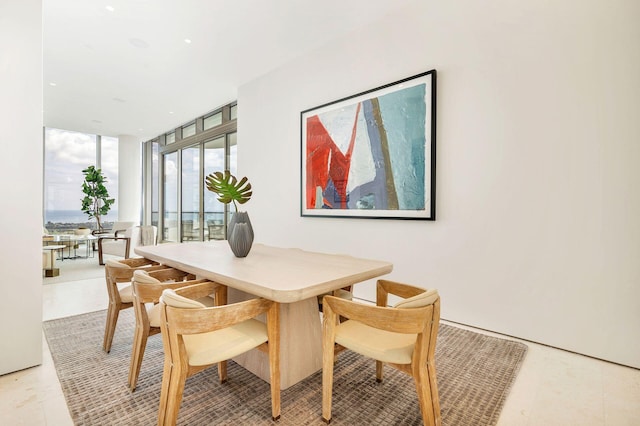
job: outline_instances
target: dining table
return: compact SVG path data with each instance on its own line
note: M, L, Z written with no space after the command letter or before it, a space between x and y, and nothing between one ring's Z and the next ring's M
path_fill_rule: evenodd
M387 261L355 257L347 254L327 253L303 250L299 248L286 248L254 243L249 254L243 258L235 257L226 240L182 243L168 243L151 246L137 246L134 251L138 255L227 286L228 290L228 303L234 303L256 297L260 297L278 302L280 306L280 355L281 389L285 389L299 382L322 368L322 329L318 305L317 296L390 273L394 265ZM237 363L268 382L269 378L268 355L255 349L233 359Z

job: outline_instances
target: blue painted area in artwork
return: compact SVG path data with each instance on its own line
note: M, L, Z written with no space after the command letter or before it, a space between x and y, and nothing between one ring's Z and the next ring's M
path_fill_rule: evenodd
M420 85L401 90L378 97L384 127L387 135L392 172L395 184L400 210L421 210L425 208L425 146L426 142L425 127L426 106L425 102L426 84Z
M373 109L371 100L366 100L362 102L362 108L368 133L375 170L375 176L373 180L357 187L351 191L347 207L350 209L375 209L384 210L388 208L388 196L385 183L386 179L386 171L384 167L384 162L380 136L378 127L373 116Z
M348 209L375 209L384 210L388 209L388 195L386 185L387 173L392 173L398 200L398 210L425 210L425 146L426 142L425 125L426 106L425 101L426 85L422 84L378 97L383 127L387 137L391 169L386 171L384 161L378 124L374 120L371 100L362 101L362 109L365 119L375 171L374 180L354 188L349 194Z
M334 184L333 180L330 177L327 182L326 186L323 192L323 196L325 200L332 202L332 205L328 205L324 202L322 208L329 209L340 209L341 200L340 196ZM347 194L347 202L349 199L349 194Z

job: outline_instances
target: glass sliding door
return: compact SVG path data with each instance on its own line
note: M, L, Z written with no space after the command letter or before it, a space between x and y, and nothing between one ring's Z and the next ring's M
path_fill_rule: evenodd
M202 228L200 222L200 205L201 181L204 177L201 177L200 152L200 144L182 149L181 170L181 239L183 242L188 241L201 241Z
M213 172L229 170L237 177L237 104L231 103L171 129L146 142L144 151L143 222L158 226L159 241L168 242L182 242L216 240L226 239L226 228L231 213L228 206L217 201L217 196L206 189L205 176Z
M219 240L225 239L225 227L226 223L224 219L225 205L217 200L217 195L205 188L204 191L204 215L206 226L207 234L206 238L210 240L214 239ZM215 172L223 172L225 169L225 163L226 139L224 135L204 143L204 175L206 176Z
M237 133L235 132L227 135L228 146L228 150L227 167L233 175L240 179L243 177L238 175L237 166ZM230 208L227 212L227 224L230 219L233 212L234 206L229 206Z
M151 225L158 226L159 220L159 144L156 142L152 142L151 145L151 206Z
M172 152L164 155L164 160L163 164L164 172L163 205L163 231L162 235L164 241L174 242L178 242L178 156L177 152Z

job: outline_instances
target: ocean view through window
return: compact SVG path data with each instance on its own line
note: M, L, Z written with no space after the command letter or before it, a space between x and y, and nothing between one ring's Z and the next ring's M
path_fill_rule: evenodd
M118 217L117 205L118 177L118 138L87 134L59 129L45 128L44 152L44 161L43 224L49 233L65 233L81 227L96 229L96 220L88 220L88 216L81 211L82 185L84 178L82 170L91 165L101 168L107 179L106 186L111 198L115 198L116 202L107 215L102 218L103 225L109 227Z

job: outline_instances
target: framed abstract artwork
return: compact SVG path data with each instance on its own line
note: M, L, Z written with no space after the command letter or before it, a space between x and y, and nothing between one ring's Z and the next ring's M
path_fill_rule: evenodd
M313 108L301 112L301 216L311 216L435 220L435 169L436 69Z

